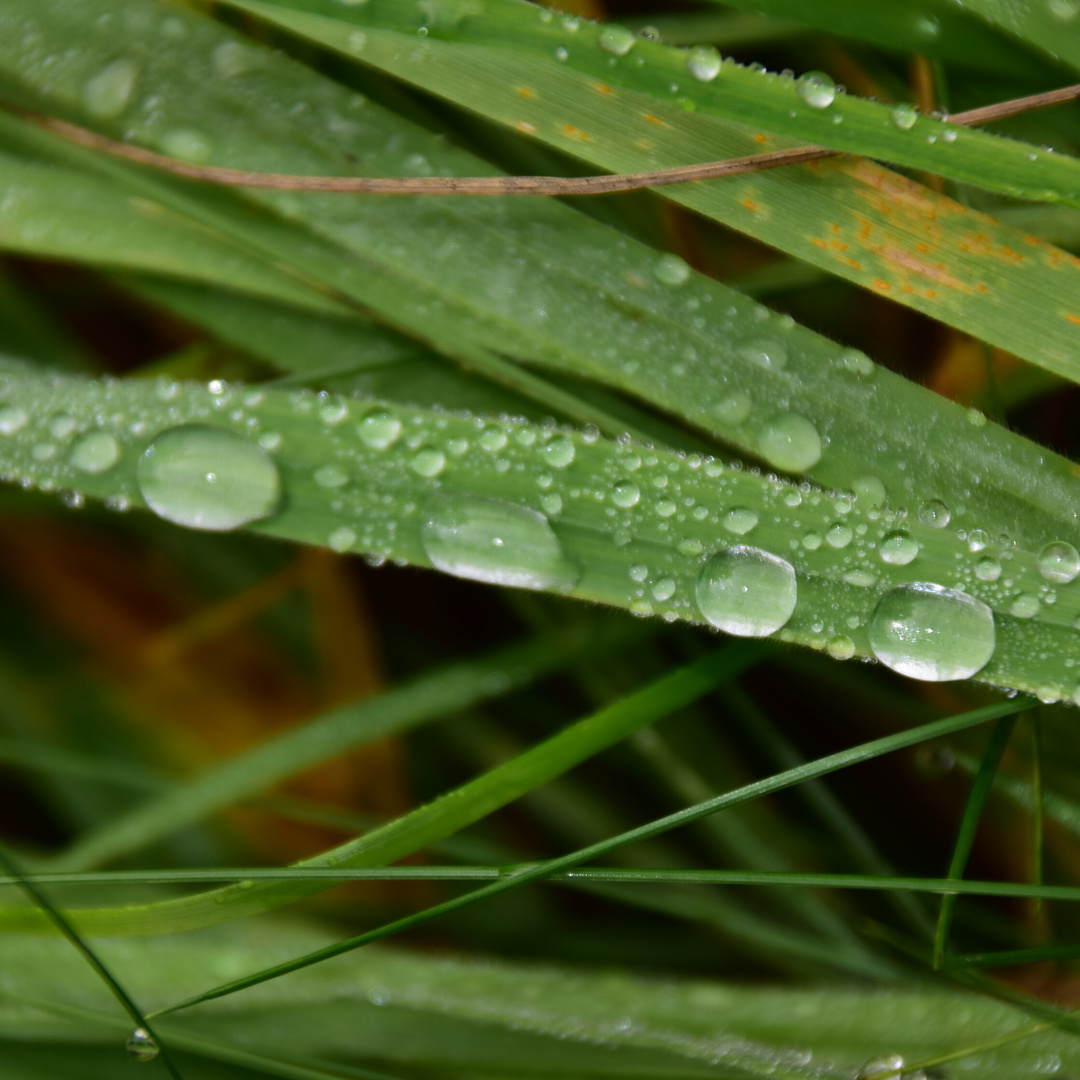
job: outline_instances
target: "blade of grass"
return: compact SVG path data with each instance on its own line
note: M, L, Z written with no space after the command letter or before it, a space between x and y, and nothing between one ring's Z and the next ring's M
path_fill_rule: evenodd
M1074 69L1080 69L1080 39L1076 33L1076 20L1080 10L1071 0L1056 0L1046 3L1009 3L1005 0L971 0L965 5L970 11L992 25L1038 48L1054 59L1068 64Z
M972 849L984 806L1016 722L1015 715L1006 715L999 720L992 733L971 790L957 836L948 872L948 879L961 879ZM948 894L942 898L934 941L932 964L935 969L940 967L944 958L956 902L955 895Z

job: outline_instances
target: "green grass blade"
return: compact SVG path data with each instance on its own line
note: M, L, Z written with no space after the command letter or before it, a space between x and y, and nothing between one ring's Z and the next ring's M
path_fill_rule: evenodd
M992 25L1040 49L1055 59L1067 63L1075 70L1080 70L1080 36L1077 32L1080 10L1072 0L1048 0L1044 3L1010 3L1006 0L970 0L965 7Z
M1016 723L1015 715L1006 715L999 720L992 733L970 793L958 833L948 872L949 879L960 879L967 864L985 804L1003 755ZM944 957L956 902L955 895L945 895L942 900L934 940L933 967L940 967Z

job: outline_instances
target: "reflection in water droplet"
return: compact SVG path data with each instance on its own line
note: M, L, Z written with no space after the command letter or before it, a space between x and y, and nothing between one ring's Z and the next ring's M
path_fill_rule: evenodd
M893 124L902 130L910 130L915 124L918 118L918 111L915 106L907 103L902 103L893 107L890 113L890 118Z
M797 584L794 569L789 563L765 551L753 547L737 546L712 556L703 567L695 587L696 600L702 616L712 625L730 634L746 637L765 637L777 631L787 623L795 609L797 597Z
M984 667L992 656L995 645L995 628L993 614L988 606L968 595L933 583L907 583L891 590L880 601L869 623L870 644L876 658L896 672L923 681L946 681L971 677Z
M1038 569L1043 578L1054 583L1067 583L1073 581L1080 573L1080 553L1069 543L1062 541L1054 541L1044 547L1038 557Z
M844 635L838 635L829 640L827 647L827 651L829 655L836 659L845 660L851 659L855 653L855 644L851 638Z
M597 40L599 46L606 52L619 57L626 55L633 47L636 41L634 34L625 28L614 24L609 24L602 29Z
M728 531L740 536L748 533L758 524L759 516L756 511L748 508L734 508L727 513L723 520L723 525Z
M541 508L548 516L555 516L561 513L563 508L563 502L561 496L557 493L550 493L543 496L540 501Z
M1002 573L1002 567L1000 562L995 558L987 556L983 558L976 564L974 572L976 577L980 580L986 582L998 581Z
M686 262L676 254L666 253L659 257L653 267L653 275L660 283L670 286L678 286L686 282L690 275L690 268Z
M1037 596L1027 593L1022 593L1013 599L1008 609L1010 614L1017 618L1026 619L1032 618L1038 614L1041 605Z
M342 397L331 396L321 402L318 411L320 419L326 424L335 425L346 419L349 414L347 403Z
M797 80L796 87L799 97L813 108L825 108L832 104L836 96L836 84L828 74L818 71L812 71L804 74Z
M417 475L427 478L433 478L442 472L446 464L446 458L444 452L436 448L425 448L418 451L410 461L410 467Z
M919 548L918 542L906 532L894 532L884 538L879 547L879 555L882 561L894 565L906 565L913 561L918 554Z
M340 526L332 531L327 538L327 544L333 550L340 553L350 550L357 540L357 535L353 529L347 526Z
M565 468L573 462L575 454L575 448L573 442L567 438L554 438L540 450L546 462L549 466L556 468Z
M713 406L711 411L721 422L729 424L741 424L749 417L752 411L753 401L751 396L747 391L739 390L729 394Z
M700 45L692 47L687 54L687 67L692 76L697 79L705 82L712 81L720 74L722 66L721 55L715 47L706 45Z
M425 554L436 568L455 576L493 584L532 589L570 588L579 576L578 569L566 560L560 543L544 514L503 501L464 496L448 496L434 499L427 505L427 517L421 528L421 541Z
M95 474L107 471L116 465L120 458L120 446L112 435L102 431L95 431L84 436L73 446L68 462L75 468L86 473Z
M29 421L29 414L19 406L10 405L0 408L0 436L12 436L25 428Z
M990 537L984 530L978 529L973 529L968 533L967 540L968 549L974 554L985 549L990 542Z
M503 449L506 446L508 439L506 432L500 428L488 428L481 433L478 440L480 447L489 452L496 452Z
M232 433L214 428L192 425L170 429L158 435L140 458L137 472L140 491L148 506L162 518L183 526L211 531L227 531L270 516L276 509L282 493L278 468L261 448Z
M640 498L640 490L637 484L631 481L625 481L614 486L612 490L612 502L617 506L624 509L630 508L637 504Z
M648 567L643 564L635 564L630 567L628 572L631 579L639 583L644 582L648 576Z
M319 487L331 489L343 486L349 481L348 473L338 465L331 463L319 467L313 474L314 481Z
M939 500L933 499L925 502L919 507L918 514L919 521L925 526L938 529L945 528L951 520L951 513L948 507Z
M139 72L138 64L129 59L117 59L85 84L82 95L83 104L89 114L98 119L114 119L124 111L132 97Z
M822 451L821 438L815 426L805 416L790 412L780 412L771 417L759 434L759 446L761 454L770 465L784 472L799 473L810 469L820 460Z
M159 1047L145 1028L137 1027L126 1040L125 1046L128 1054L138 1062L149 1062L159 1055Z
M838 522L834 524L826 531L825 538L827 544L834 549L842 549L848 546L852 540L854 535L852 528L846 524Z

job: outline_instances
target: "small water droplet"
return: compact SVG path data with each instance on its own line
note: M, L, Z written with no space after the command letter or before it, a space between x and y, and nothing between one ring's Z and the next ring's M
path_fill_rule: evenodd
M1046 545L1039 554L1037 563L1039 572L1043 578L1049 581L1062 584L1072 582L1080 573L1080 553L1069 543L1062 541L1055 541Z
M867 377L873 374L876 369L874 362L864 353L855 349L846 349L835 358L834 364L840 369L862 377Z
M73 433L77 425L75 420L71 417L66 415L61 415L56 417L50 422L49 429L54 438L61 439L65 439Z
M212 53L212 61L215 72L221 79L228 79L237 77L246 73L259 65L262 56L254 50L234 41L226 41L215 47Z
M544 514L511 503L468 496L448 496L434 499L428 504L426 520L421 527L421 543L428 558L436 568L452 575L492 584L531 589L570 588L578 578L578 570L566 560L560 543Z
M977 579L986 582L993 582L998 580L1002 573L1002 567L1000 562L995 558L987 556L979 560L975 567L974 572Z
M881 507L886 501L887 496L883 483L876 476L869 475L855 478L852 487L861 506L866 507Z
M1029 593L1022 593L1013 599L1008 608L1010 614L1017 618L1026 619L1032 618L1038 614L1041 605L1037 596Z
M551 516L555 516L561 513L563 508L563 501L561 497L558 493L550 493L543 496L540 501L541 507L544 512Z
M333 426L340 423L348 417L349 413L348 406L345 400L341 397L328 395L319 405L318 414L323 423Z
M810 551L816 551L821 547L822 541L822 537L817 532L809 532L803 536L801 541L804 548Z
M797 584L794 568L781 558L754 547L736 546L711 557L702 569L695 586L697 605L703 617L712 625L735 636L750 637L763 637L771 635L785 625L795 610L797 598Z
M648 577L648 567L643 564L635 564L630 567L628 572L631 579L636 582L641 583L645 581Z
M327 538L327 545L336 552L343 553L351 549L357 540L357 534L353 529L347 526L340 526L332 531Z
M977 553L985 549L990 542L990 537L983 529L972 529L967 536L967 545L969 550L973 553Z
M995 648L995 628L993 614L988 606L968 595L933 583L907 583L891 590L882 597L870 621L869 638L874 655L885 665L903 675L924 681L946 681L972 677L988 663Z
M346 40L349 51L355 55L358 55L363 52L367 45L367 35L364 31L356 30L349 33Z
M751 415L753 404L752 396L746 391L738 390L729 394L711 408L711 412L722 422L728 424L741 424Z
M196 164L205 163L210 157L214 146L206 135L193 129L173 129L162 134L159 139L159 147L165 155L179 160Z
M674 500L668 499L661 499L656 502L654 509L661 518L668 518L673 516L677 511L677 505Z
M211 531L227 531L270 516L276 509L282 493L278 468L261 448L232 433L214 428L191 425L167 430L158 435L140 458L137 471L140 491L148 506L159 516L178 525Z
M330 489L341 487L348 483L349 477L345 469L335 463L330 463L317 468L313 475L314 482L320 487Z
M770 339L758 339L742 347L737 351L740 357L767 369L781 370L786 366L788 359L788 352L786 347L781 341Z
M637 484L631 481L625 481L615 485L612 489L612 502L617 506L627 510L637 504L640 498L640 489Z
M280 448L282 441L282 437L280 433L275 431L268 431L259 436L258 443L261 448L268 453L272 453Z
M844 635L838 635L829 640L827 647L827 651L829 655L836 659L845 660L851 659L855 653L855 644L851 638Z
M125 1046L128 1054L138 1062L149 1062L159 1055L159 1047L147 1030L142 1027L136 1027L126 1041Z
M838 550L847 547L852 541L854 534L852 528L846 524L841 522L837 522L830 526L825 535L826 543L831 547Z
M74 446L68 459L71 466L81 471L92 474L102 473L114 467L120 458L120 447L115 438L107 432L97 431L84 435Z
M747 534L758 524L759 516L757 512L748 508L734 508L727 513L723 520L723 525L728 531L741 536Z
M552 467L561 469L567 467L573 462L575 455L574 443L568 438L559 437L552 440L542 448L541 453L547 464Z
M919 507L918 514L919 522L928 527L938 529L945 528L951 520L951 511L941 500L933 499L925 502Z
M674 287L684 284L689 278L691 270L687 263L677 255L670 253L664 253L657 260L653 267L653 275L660 283Z
M635 35L624 27L614 24L607 24L600 32L597 39L597 43L601 49L620 58L630 52L636 41Z
M819 71L811 71L804 74L797 80L796 85L797 92L800 98L813 108L826 108L832 104L836 96L836 85L833 79L826 73Z
M771 417L760 432L758 440L761 454L770 465L784 472L799 473L812 468L821 459L822 447L820 435L812 422L800 414L791 412L780 412Z
M637 31L637 36L642 40L657 43L662 43L662 35L660 30L654 26L647 25L640 27Z
M85 84L82 94L82 102L88 113L95 118L104 120L113 119L121 115L131 100L139 73L138 65L132 59L116 59Z
M698 45L690 49L687 54L687 67L692 76L701 81L708 82L713 80L720 74L722 67L721 55L715 47L706 45Z
M10 405L0 408L0 436L11 436L16 434L28 425L30 417L27 412L21 407L14 405Z
M901 1055L892 1055L867 1062L858 1072L855 1080L874 1080L878 1077L887 1076L892 1073L896 1073L903 1068L904 1060Z
M913 561L918 554L919 548L918 542L908 533L898 531L887 535L882 541L878 549L880 558L885 562L894 565L906 565Z
M677 545L677 550L682 554L691 557L695 557L703 554L704 548L700 541L692 538L688 538L680 541Z
M917 108L913 105L908 103L902 103L893 107L890 112L890 118L893 125L903 130L910 130L915 124L919 115Z
M653 597L656 601L665 601L671 598L676 589L676 582L670 578L662 578L653 585L651 590Z
M562 46L557 46L554 50L554 58L559 62L565 62L568 60L569 54L568 50Z
M417 475L427 478L433 478L442 472L446 464L446 458L443 450L428 447L420 450L414 455L410 462L410 467Z
M362 442L369 448L383 450L394 444L400 436L402 431L401 421L395 416L384 412L368 415L357 425L357 432ZM505 434L502 441L505 443Z

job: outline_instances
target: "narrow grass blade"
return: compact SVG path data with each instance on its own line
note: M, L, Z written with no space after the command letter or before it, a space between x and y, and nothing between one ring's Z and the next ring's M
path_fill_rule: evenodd
M1002 0L971 0L966 5L969 10L1003 31L1037 47L1054 59L1063 61L1076 70L1080 70L1080 37L1076 33L1079 10L1073 0L1048 0L1044 3L1037 2L1017 4Z

